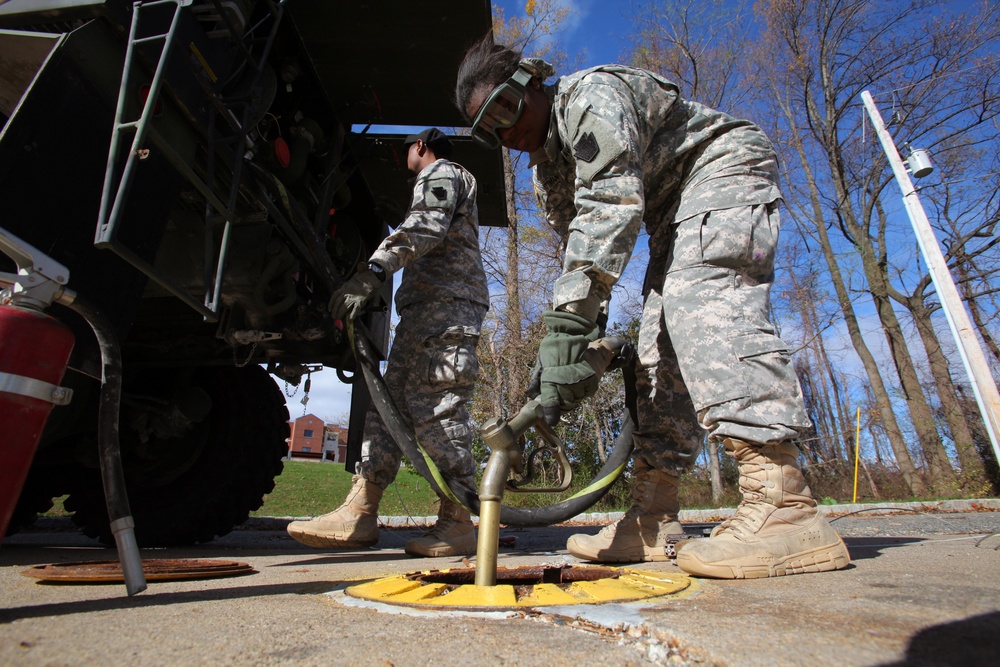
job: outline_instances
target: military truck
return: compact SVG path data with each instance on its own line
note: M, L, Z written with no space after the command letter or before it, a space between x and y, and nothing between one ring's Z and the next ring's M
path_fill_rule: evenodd
M458 128L464 122L450 101L455 71L464 49L492 27L489 1L169 0L8 0L0 4L0 226L69 268L69 286L111 320L121 342L123 365L119 434L127 490L140 546L177 545L211 540L243 522L271 489L287 454L288 414L280 385L298 386L309 373L329 367L348 383L356 370L351 345L326 308L333 293L406 212L410 188L401 137L412 127ZM75 312L56 304L48 312L71 328L77 340L63 384L75 391L71 404L52 410L11 524L23 527L60 496L86 534L111 541L96 455L100 351L91 329ZM482 225L503 224L501 158L457 137L455 156L479 178ZM354 391L349 459L358 455L366 392ZM389 320L383 309L364 320L385 355ZM0 272L16 268L0 254Z

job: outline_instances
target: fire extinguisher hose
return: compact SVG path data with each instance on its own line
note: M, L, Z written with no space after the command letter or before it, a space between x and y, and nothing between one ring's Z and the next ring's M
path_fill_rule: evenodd
M114 328L104 315L91 304L77 297L68 306L83 317L92 328L100 347L102 359L102 381L98 427L98 441L100 466L111 530L114 535L126 587L129 597L147 589L126 490L119 440L119 411L122 389L122 361L119 343Z

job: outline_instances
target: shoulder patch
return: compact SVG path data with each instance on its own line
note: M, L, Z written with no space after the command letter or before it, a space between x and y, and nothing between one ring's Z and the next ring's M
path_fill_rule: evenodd
M626 128L622 126L624 121L619 121L622 125L617 125L611 121L600 116L590 109L584 115L580 122L574 151L576 175L589 187L596 176L602 172L625 152L627 144Z
M429 208L437 208L448 209L454 207L457 202L457 198L455 190L455 186L449 178L433 177L424 182L421 194L423 205Z
M574 147L574 156L578 159L590 163L597 157L600 152L600 147L596 138L593 132L584 132Z

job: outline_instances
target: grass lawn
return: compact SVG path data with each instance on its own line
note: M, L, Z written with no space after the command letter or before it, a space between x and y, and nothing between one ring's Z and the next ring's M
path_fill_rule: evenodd
M293 517L316 516L332 511L342 504L351 486L352 476L343 465L331 462L292 460L284 462L284 471L275 480L275 489L264 498L264 505L250 516ZM379 507L379 514L385 516L432 516L437 514L437 497L425 480L412 469L403 468L385 492ZM504 499L504 505L523 507L547 505L558 502L580 490L585 483L579 480L573 488L562 494L526 494L506 493ZM622 511L629 504L607 498L595 506L591 511Z
M351 486L352 475L340 464L329 462L292 460L284 462L284 471L275 480L275 489L264 498L264 505L250 516L295 517L313 517L332 511L342 504ZM386 490L380 503L379 514L385 516L432 516L437 514L437 497L423 478L411 469L403 467L392 485ZM685 509L724 507L735 507L740 499L735 489L727 489L727 495L719 505L712 502L707 480L696 479L692 476L682 476L680 493L681 507ZM527 507L554 504L577 492L591 480L574 480L574 488L561 494L528 494L506 493L503 503L510 506ZM624 511L631 503L628 486L620 481L612 487L611 492L588 511ZM68 515L63 506L64 497L56 499L54 507L44 516L56 517ZM862 502L877 505L880 501L865 498ZM823 498L825 505L833 500ZM916 500L908 497L900 500Z
M258 517L313 517L332 511L342 504L351 486L352 476L342 464L317 461L285 460L282 474L276 478L273 491L265 496L263 506L250 515ZM437 497L425 480L412 469L403 468L383 495L378 514L385 516L432 516L437 514ZM553 504L576 492L585 483L581 480L571 490L559 495L505 493L504 504L523 507ZM70 516L63 506L65 496L56 499L53 508L43 515L53 517ZM619 511L625 508L608 503L606 498L591 511Z
M275 489L265 497L263 507L250 516L315 516L332 511L342 504L351 486L352 476L343 465L331 462L290 460L284 462L284 471L275 480ZM380 503L379 514L394 516L424 516L435 515L437 511L436 503L437 497L428 484L420 475L408 469L401 469L393 484L386 490Z

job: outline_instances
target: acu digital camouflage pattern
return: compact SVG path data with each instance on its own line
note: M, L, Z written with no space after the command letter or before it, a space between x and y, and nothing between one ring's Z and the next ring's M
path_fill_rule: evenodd
M422 169L415 180L413 197L405 220L380 245L370 258L391 273L407 267L395 297L397 311L408 305L429 299L462 298L488 307L489 297L479 244L479 233L476 179L466 170L456 163L440 159Z
M473 486L474 461L471 453L472 437L466 404L470 401L479 369L476 347L490 299L479 244L477 184L473 175L456 163L441 159L425 167L416 177L412 202L406 218L370 258L392 273L406 266L395 300L399 318L384 377L387 391L407 426L444 475ZM367 410L359 473L384 489L396 478L402 454L373 406Z
M640 425L636 437L636 455L657 468L682 468L697 456L705 428L715 440L730 437L757 443L782 441L810 425L786 345L777 337L769 318L769 294L779 222L776 156L769 140L757 126L679 97L677 86L651 72L618 66L602 66L564 77L547 89L553 104L549 135L543 149L532 155L536 191L548 221L567 238L564 272L555 284L553 306L590 314L610 293L629 261L643 221L650 236L650 260L646 277L644 314L640 335Z
M471 452L472 440L467 405L472 396L479 369L476 348L487 307L464 299L428 300L402 308L384 378L390 396L406 425L443 474L474 489L474 460ZM401 460L401 453L373 405L367 412L359 473L384 489L395 479Z

